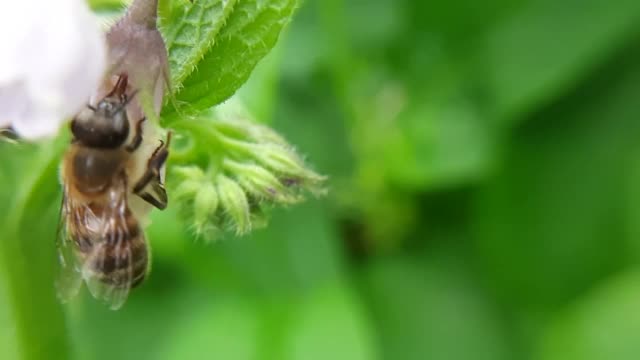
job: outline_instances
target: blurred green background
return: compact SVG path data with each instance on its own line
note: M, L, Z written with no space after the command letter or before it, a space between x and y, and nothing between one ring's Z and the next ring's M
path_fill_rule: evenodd
M177 222L175 209L155 213L148 234L153 250L153 271L147 282L132 293L124 309L112 313L85 293L65 311L65 326L51 288L40 286L53 282L54 242L59 196L56 174L57 158L35 147L0 144L1 218L18 218L24 225L0 238L4 242L1 271L24 274L24 282L9 283L0 271L0 358L12 359L28 351L35 358L66 358L65 350L82 359L386 359L485 360L520 359L545 360L636 359L640 358L640 2L636 0L491 0L487 1L335 0L306 0L274 51L261 63L239 94L254 114L287 137L319 172L330 176L328 197L273 212L269 226L243 238L229 237L211 244L194 241L187 228ZM59 346L61 353L38 353L39 341ZM43 318L30 308L44 303L56 311ZM13 191L25 182L36 185L30 196ZM9 206L15 196L29 197L24 207ZM22 332L35 343L18 344L16 334ZM23 255L26 261L9 257L10 249Z

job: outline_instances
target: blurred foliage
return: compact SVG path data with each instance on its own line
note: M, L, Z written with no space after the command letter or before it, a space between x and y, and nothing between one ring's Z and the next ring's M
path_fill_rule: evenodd
M123 310L111 313L85 294L65 309L72 348L78 359L444 359L616 359L637 359L640 327L640 58L640 2L633 0L520 0L516 1L306 0L273 52L261 62L238 94L256 116L286 136L319 171L330 176L330 196L295 208L274 211L269 226L248 236L204 245L176 220L176 208L154 213L148 235L155 255L150 280L134 291ZM40 224L30 234L2 236L1 251L24 247L13 240L29 241L28 264L0 255L0 271L27 272L42 284L50 281L58 190L55 168L48 168L46 178L32 179L59 156L0 143L1 218L15 217L11 200L19 183L38 181L21 221ZM54 303L52 288L31 288L0 279L0 345L4 349L24 349L29 344L15 344L16 324L29 313L29 304L10 305L16 290L48 300L50 318L29 321L41 327L56 326L62 308ZM35 338L52 332L28 328ZM67 347L61 343L59 359Z

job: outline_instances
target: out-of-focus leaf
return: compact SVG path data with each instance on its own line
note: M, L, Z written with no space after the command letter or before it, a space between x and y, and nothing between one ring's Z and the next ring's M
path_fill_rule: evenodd
M257 121L268 124L273 121L274 112L278 102L279 92L279 79L281 71L282 55L282 50L281 46L276 45L272 51L260 62L257 65L251 76L243 86L239 89L237 94L249 111Z
M354 297L343 287L331 287L311 294L298 308L291 322L284 359L299 360L331 359L342 360L365 360L377 358L369 322L366 318L364 310Z
M187 316L174 322L158 354L160 359L200 359L204 356L228 359L355 359L375 359L371 336L364 314L353 297L349 295L345 288L333 285L328 288L324 287L295 298L282 297L275 301L253 296L251 301L235 296L228 296L223 299L211 299L192 306Z
M633 0L622 0L610 2L598 0L573 1L531 0L515 14L499 25L489 34L480 55L486 63L486 68L477 70L486 75L486 84L495 107L495 116L507 125L523 119L522 115L535 109L536 105L548 103L561 94L574 87L577 81L586 75L640 30L640 2Z
M481 191L475 200L479 255L491 273L496 287L511 301L525 305L556 305L578 294L595 281L622 267L629 258L629 243L626 230L629 169L635 164L640 134L640 108L635 104L640 90L640 52L633 45L605 67L580 90L536 115L527 125L517 130L507 148L501 170Z
M631 158L629 165L628 173L624 187L627 193L625 206L627 210L626 222L626 226L625 230L628 236L628 244L630 259L634 264L640 263L640 146L630 151L629 157Z
M73 304L70 329L76 350L76 358L96 360L120 359L124 360L147 359L175 359L177 351L183 352L181 358L189 359L198 354L203 357L202 348L177 347L183 342L218 331L217 336L220 337L226 331L237 336L232 329L237 324L227 323L220 311L216 295L191 284L185 286L186 279L173 272L173 268L162 268L157 270L146 283L132 291L124 307L114 312L94 300L84 289L79 299ZM206 331L194 325L208 326ZM242 318L238 315L238 323L243 322ZM251 342L243 345L249 347ZM191 346L193 342L184 344ZM216 342L217 348L222 346ZM227 340L231 342L236 338Z
M315 202L298 206L293 210L276 211L267 229L255 231L250 237L235 240L230 239L218 244L235 269L248 281L249 289L273 296L294 291L309 290L327 282L339 278L343 269L339 252L337 248L336 230L330 222L326 211Z
M389 180L410 189L432 189L445 186L453 186L463 183L469 183L484 176L490 170L495 154L495 143L497 135L469 99L461 99L445 104L441 104L424 101L418 104L414 104L400 114L397 136L391 139L389 146L385 148L384 164L388 167Z
M171 283L179 283L187 281L203 286L208 289L225 292L230 291L237 293L252 287L253 279L246 277L243 266L234 263L232 259L225 255L221 242L209 243L196 239L191 230L183 226L182 222L178 221L178 209L169 207L166 211L154 213L152 217L153 221L152 225L148 228L147 233L153 253L153 259L154 265L148 281L150 286L156 285L162 287L167 280L163 278L168 276Z
M381 43L371 48L390 47L391 61L385 64L375 57L366 75L372 77L376 68L391 71L391 77L401 81L408 90L408 108L398 117L406 126L375 134L378 139L389 138L384 144L384 154L375 151L368 155L377 163L382 155L384 164L389 164L390 181L409 188L421 190L474 182L491 172L503 135L501 125L514 123L540 104L544 105L566 92L627 41L637 31L640 18L640 6L633 0L604 3L597 0L558 3L546 0L508 2L497 0L481 4L465 0L453 7L445 1L413 4L399 1L386 12L389 17L408 17L404 28L406 33L394 40L392 45ZM342 88L354 82L354 76L361 68L354 59L360 54L353 52L333 60L347 59L349 63L338 65L352 70L337 72L351 77L341 81ZM460 84L470 87L476 96L467 99L467 90L449 91ZM440 74L451 71L459 77L450 79ZM360 121L366 124L373 123L371 116L364 116ZM363 107L375 108L377 102L373 99ZM384 1L377 1L370 8L384 5ZM360 40L349 48L362 45ZM356 142L362 132L358 128Z
M166 271L173 271L171 277L172 281L185 281L179 279L182 275L212 291L230 292L256 296L278 297L300 291L308 291L341 277L344 270L335 227L329 220L328 211L318 204L311 203L298 206L294 209L274 211L268 227L254 231L250 236L235 238L230 236L211 243L205 243L194 239L187 229L181 229L175 219L175 210L153 215L154 222L148 232L154 255L154 268L149 279L151 283L158 281L158 286L163 283L162 277L167 276Z
M185 78L183 84L183 89L176 94L177 100L189 104L189 110L204 110L225 100L235 93L238 88L246 81L257 64L271 49L275 44L283 27L288 23L295 9L298 5L298 0L242 0L235 6L226 23L217 36L212 48L207 51L196 65L196 69ZM172 108L164 109L169 112Z
M170 331L174 334L163 345L164 350L160 354L159 359L194 359L212 358L230 360L247 360L260 359L258 346L260 325L257 309L249 303L246 303L239 299L229 301L213 303L206 307L194 308L188 318L176 324Z
M637 340L637 335L640 331L640 313L637 308L640 301L640 273L635 270L612 278L560 313L547 330L541 340L536 360L636 360L640 351L640 344Z
M345 35L356 48L355 50L367 50L375 52L379 52L402 36L402 32L409 25L407 19L410 12L409 6L405 0L352 0L350 1L344 1L344 11L348 21ZM371 26L371 24L376 24L376 26Z
M312 84L292 81L283 86L281 100L275 111L273 127L294 145L309 162L313 164L325 174L329 176L328 184L330 197L335 185L334 181L337 176L347 176L354 165L353 150L350 146L344 116L338 111L335 99L328 97L318 97L313 94L317 92L323 93L330 91L327 83L322 81Z
M0 346L3 350L3 357L7 359L19 359L16 328L16 324L13 318L8 294L5 285L4 276L1 272L6 270L2 268L2 259L0 259Z
M403 360L415 359L480 360L491 360L510 359L509 350L504 338L505 334L498 321L495 313L482 295L456 267L436 259L433 264L423 265L406 258L377 263L368 271L366 279L366 292L378 333L377 338L383 348L383 358Z
M3 167L14 170L10 173L9 187L2 191L10 191L2 197L9 201L3 204L1 225L5 232L0 242L0 251L3 281L8 297L9 310L12 314L18 349L21 359L40 359L54 353L61 358L67 358L69 345L61 306L56 297L54 287L55 239L60 200L57 173L61 151L66 143L64 137L53 143L45 143L38 146L32 145L0 145Z
M283 49L281 72L283 81L289 81L294 80L311 86L316 84L308 84L308 79L318 67L324 65L322 61L324 57L329 55L330 44L319 40L320 35L316 8L311 5L313 0L309 1L305 1L293 18L284 40L278 43Z
M410 26L407 32L410 37L410 41L414 41L427 33L432 35L429 42L436 43L459 56L472 52L479 38L484 36L493 26L514 13L530 0L490 0L482 2L471 0L457 0L454 6L446 0L434 0L427 2L420 2L405 0ZM464 61L470 59L458 59ZM407 41L406 45L411 44Z

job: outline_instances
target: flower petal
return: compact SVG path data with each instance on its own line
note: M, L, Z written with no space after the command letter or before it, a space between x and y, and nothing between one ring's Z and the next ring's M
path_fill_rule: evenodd
M31 139L55 135L61 124L82 108L104 75L106 64L105 36L100 31L98 21L90 12L84 0L60 0L56 1L36 0L22 0L8 3L0 14L0 41L7 51L0 60L0 117L2 122L10 121L17 133L24 138Z

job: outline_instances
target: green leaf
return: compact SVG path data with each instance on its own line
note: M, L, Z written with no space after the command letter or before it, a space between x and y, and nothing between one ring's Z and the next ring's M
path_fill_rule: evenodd
M54 287L54 264L56 260L54 244L60 201L59 196L60 192L57 177L58 166L64 137L55 143L46 143L39 146L27 145L20 145L12 147L0 146L0 157L4 160L3 168L14 169L11 173L12 180L2 185L12 193L0 197L11 200L4 203L1 216L4 222L0 225L6 234L0 240L1 274L6 285L8 303L21 359L42 359L53 353L62 358L68 358L69 344L61 305L56 297ZM7 187L12 182L16 185Z
M368 269L365 280L367 298L378 333L378 338L383 350L383 358L398 360L444 359L451 360L497 360L515 358L510 356L510 350L505 340L505 330L501 325L499 318L472 280L460 269L464 264L444 258L431 257L428 265L405 258L389 261L379 262Z
M480 56L486 61L487 67L478 71L486 75L486 84L493 97L496 115L508 125L522 119L522 115L572 88L575 83L604 61L618 48L627 41L633 41L633 37L640 28L640 2L633 0L624 0L609 2L599 0L569 1L540 0L531 2L506 21L497 25L484 41Z
M220 242L219 248L224 254L223 258L231 264L248 283L248 287L254 292L270 295L276 295L284 293L294 293L303 289L311 289L341 277L343 266L337 247L336 230L331 222L328 211L319 206L319 202L313 202L296 207L295 211L275 210L270 224L266 229L254 232L250 238L239 241Z
M608 63L578 91L530 119L526 125L513 133L499 171L483 185L474 201L478 253L497 286L508 300L525 306L556 307L586 290L593 282L621 268L629 258L631 247L626 221L638 222L627 215L629 196L629 172L637 163L640 109L637 105L637 95L640 91L640 52L635 44L630 44L615 60Z
M285 359L298 360L320 360L324 359L347 360L368 360L378 358L375 350L371 328L362 304L343 287L335 286L311 294L299 307L292 317L289 332L289 336L285 350L286 354Z
M283 27L288 23L295 9L298 5L299 0L239 0L224 26L216 38L212 48L195 64L196 69L187 76L182 84L175 84L176 86L183 85L175 95L179 103L188 103L190 110L204 110L225 100L235 93L238 89L247 79L257 64L271 49L275 44ZM174 110L170 107L164 110L168 113ZM170 57L176 56L170 53Z
M173 344L174 339L187 340L194 337L194 333L186 332L182 324L187 321L195 320L209 324L209 334L213 331L229 331L238 336L230 327L236 324L218 328L220 323L205 315L215 308L216 293L202 293L202 283L195 285L183 277L179 267L166 267L162 260L154 258L153 270L144 284L131 292L125 306L119 310L114 312L95 300L87 291L82 290L80 296L70 305L69 328L75 349L75 358L85 360L107 360L111 359L130 360L161 359L177 357L166 357L168 352L176 354L164 344ZM183 354L177 358L188 359L188 355L203 349L186 350L182 347ZM159 321L172 326L158 326ZM208 332L198 329L200 335ZM140 344L153 344L144 347ZM179 239L186 243L188 239ZM238 323L244 320L238 317ZM151 244L155 238L150 240Z
M281 47L277 46L259 63L246 83L240 88L236 94L246 106L250 113L254 115L256 121L267 124L272 122L275 109L278 104L279 88L280 78L282 67L282 54Z
M330 282L328 287L323 287L302 296L270 298L255 296L244 298L230 293L223 298L202 296L192 297L188 312L183 312L180 317L175 319L159 349L157 359L201 359L205 353L209 357L233 360L256 359L334 359L367 360L376 358L371 331L363 308L345 286Z
M637 336L640 331L640 313L637 308L640 301L640 274L637 269L624 273L620 276L612 278L561 313L545 331L535 360L603 360L607 359L624 360L637 359L640 352L640 343Z
M444 104L421 100L410 106L400 115L396 137L391 137L389 145L384 148L384 157L390 181L410 189L432 189L445 186L453 186L463 183L470 183L486 175L495 154L495 135L483 116L469 99L461 98Z
M160 28L163 34L169 55L169 61L172 84L175 88L176 92L185 78L193 72L198 64L214 44L216 36L231 14L237 0L198 0L189 5L182 11L174 11L170 17L162 21Z
M18 348L15 324L12 313L10 304L8 291L2 278L3 274L2 275L3 265L0 258L0 346L3 350L3 357L9 359L18 359Z
M331 220L331 212L323 208L319 202L310 202L296 207L295 211L273 210L268 227L258 230L243 238L235 239L228 236L213 244L205 244L195 241L190 230L176 221L178 215L175 207L169 207L165 212L152 212L153 222L147 233L153 252L154 269L149 279L151 283L157 280L160 287L163 282L162 274L156 272L157 267L169 264L171 269L181 269L189 278L217 292L234 292L275 297L313 289L341 277L345 270L338 245L337 230Z
M245 360L260 359L258 345L260 327L259 318L260 314L255 307L238 299L234 301L220 302L194 308L188 312L189 316L185 321L178 322L175 327L171 327L173 334L163 345L164 351L160 352L158 359L194 359L211 358L231 360Z

